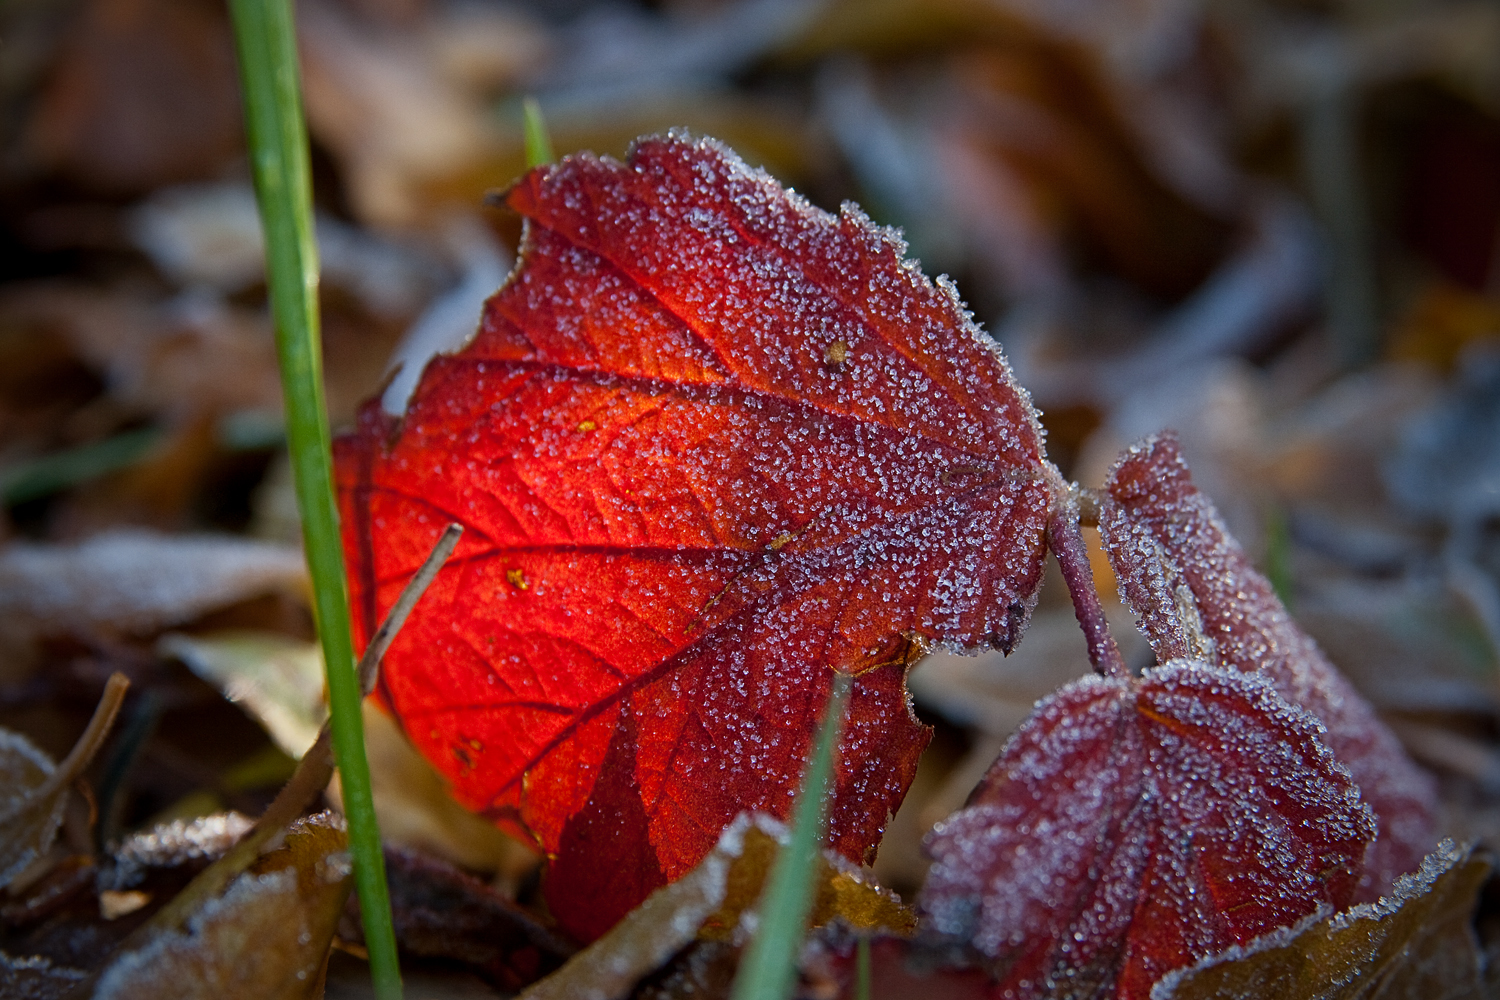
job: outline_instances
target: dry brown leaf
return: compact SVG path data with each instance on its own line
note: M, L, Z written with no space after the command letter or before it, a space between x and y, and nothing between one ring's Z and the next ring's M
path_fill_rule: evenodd
M98 981L93 1000L196 1000L210 996L226 1000L291 999L320 996L327 952L352 881L343 823L328 812L296 822L287 834L285 846L261 858L220 897L210 901L189 919L184 930L161 934L140 950L117 956Z
M0 730L0 787L5 790L4 819L0 819L0 883L7 884L28 865L46 852L61 822L66 802L66 785L43 798L33 794L45 785L56 769L55 762L23 735L9 730Z
M86 976L82 971L55 964L43 957L15 957L0 950L0 995L11 1000L55 1000L62 997Z
M861 874L860 870L838 855L824 851L815 877L817 890L809 920L810 926L817 927L839 918L857 930L909 934L916 929L915 915L895 897ZM743 916L756 905L764 882L785 836L782 825L761 822L747 827L743 835L742 853L731 864L727 877L723 902L704 922L698 933L700 939L737 943L743 935L740 931Z
M636 983L662 966L681 949L696 940L742 944L744 918L757 899L779 844L787 838L785 826L762 814L741 814L724 830L715 849L686 876L659 889L618 924L556 972L521 994L524 1000L606 1000L627 995ZM915 929L915 916L891 894L868 879L844 859L825 851L818 878L818 891L811 920L814 927L839 917L860 930L905 934Z
M110 397L125 407L160 415L168 422L182 422L198 415L253 411L273 417L282 409L279 376L269 319L263 314L204 294L164 301L148 298L128 289L104 289L71 282L13 284L0 303L0 315L16 326L55 333L68 344L79 359L102 375Z
M300 596L306 591L306 569L297 549L222 536L164 535L149 532L121 530L100 535L75 545L16 543L0 552L0 619L5 622L3 634L74 633L105 629L139 633L190 621L203 613L267 593L288 592Z
M180 660L199 677L220 690L263 726L279 748L293 758L300 758L314 742L328 713L323 701L324 679L321 646L271 631L227 630L205 634L168 633L157 640L157 652Z
M1500 302L1493 296L1478 294L1452 282L1433 281L1423 290L1392 332L1389 353L1394 360L1419 362L1446 372L1452 371L1464 349L1474 342L1500 339Z
M1413 873L1399 878L1391 894L1374 904L1362 904L1335 916L1309 920L1167 975L1152 989L1153 1000L1368 1000L1475 1000L1480 997L1480 958L1470 920L1478 891L1492 869L1489 861L1447 840Z
M537 865L536 853L455 802L441 776L412 747L394 721L370 701L363 706L367 753L370 760L376 809L386 843L416 848L474 871L496 874L504 884L515 885ZM263 726L283 751L297 759L312 745L328 712L323 702L323 663L320 647L275 632L227 631L196 635L169 633L158 642L158 651L184 661L195 674L216 687ZM339 779L336 773L328 789L329 803L342 810Z
M0 728L0 808L0 888L6 885L48 852L62 819L70 787L103 743L122 702L128 683L122 674L112 675L91 721L65 760L59 766L21 734Z
M419 196L423 184L461 171L480 159L497 142L496 129L479 98L448 81L412 44L409 32L391 33L357 21L335 4L306 4L299 12L298 27L304 67L303 86L311 133L333 153L344 170L349 199L358 218L377 225L400 226L419 222L426 209Z
M402 956L461 964L504 992L512 993L556 970L577 948L540 924L536 917L490 886L446 863L410 850L386 848L386 869L397 945ZM357 901L351 899L338 935L346 942L363 945L364 939Z
M221 857L254 826L252 819L235 812L222 812L187 820L176 820L129 836L114 850L108 875L101 879L102 887L118 890L135 888L148 871L155 869L186 869L198 870Z
M57 170L88 187L111 192L144 190L163 183L211 175L233 159L243 147L232 42L223 5L201 0L89 0L71 21L63 49L36 104L20 148L29 165Z

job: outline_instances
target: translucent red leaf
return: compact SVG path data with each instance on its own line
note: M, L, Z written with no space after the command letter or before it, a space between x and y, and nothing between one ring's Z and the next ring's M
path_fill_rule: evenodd
M984 778L967 807L937 826L925 844L934 861L919 904L937 932L968 941L994 961L997 997L1074 996L1145 1000L1154 982L1169 971L1296 921L1318 910L1346 906L1358 883L1375 825L1352 780L1317 737L1322 727L1309 714L1286 703L1264 678L1182 659L1133 678L1087 676L1041 702Z
M380 691L415 743L452 781L460 801L534 837L551 858L545 889L553 913L577 936L594 938L656 886L693 868L734 814L750 809L785 816L834 669L857 674L831 818L832 846L862 860L904 794L929 733L910 716L903 676L913 650L928 642L1009 647L1026 622L1040 578L1046 516L1059 480L1044 458L1036 416L993 343L973 325L948 282L925 279L896 237L848 206L837 218L814 208L716 143L674 136L640 141L625 164L581 155L526 175L504 199L527 220L520 265L487 306L476 338L463 352L430 362L402 420L367 405L357 431L337 443L337 469L357 631L366 638L449 520L466 525L463 543L388 652Z
M1160 663L1191 654L1224 666L1264 675L1285 699L1309 711L1328 728L1324 740L1337 759L1348 768L1377 817L1380 831L1356 899L1367 903L1388 892L1396 876L1416 869L1436 842L1435 791L1431 780L1410 761L1389 729L1288 614L1280 600L1224 526L1210 500L1195 488L1174 436L1165 433L1134 446L1112 470L1101 506L1100 528L1125 601L1134 609Z

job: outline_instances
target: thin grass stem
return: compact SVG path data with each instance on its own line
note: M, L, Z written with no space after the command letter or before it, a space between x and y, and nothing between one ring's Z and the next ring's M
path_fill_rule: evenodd
M314 613L325 658L334 753L338 763L373 983L378 1000L399 1000L402 991L381 847L364 744L360 686L355 670L341 541L332 483L329 427L323 397L318 291L318 261L313 229L308 140L302 112L294 25L290 0L230 0L253 172L267 246L267 274L286 404L288 443L314 596Z
M778 852L759 906L759 927L744 956L733 988L733 1000L783 1000L790 995L797 969L797 961L814 898L814 878L827 820L828 797L841 725L852 682L848 673L835 673L830 696L795 804L789 841Z

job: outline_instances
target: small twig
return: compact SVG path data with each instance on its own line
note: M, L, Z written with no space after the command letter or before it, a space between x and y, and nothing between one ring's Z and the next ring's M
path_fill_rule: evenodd
M1074 491L1070 490L1049 517L1047 528L1048 546L1056 557L1073 603L1076 616L1087 641L1090 660L1096 671L1106 677L1129 677L1129 672L1111 632L1095 585L1091 566L1079 527L1079 506Z
M157 914L150 923L163 930L178 927L203 900L220 894L230 881L253 862L263 847L294 822L330 781L335 767L329 722L324 723L313 746L304 754L290 779L255 825L226 855L207 869ZM360 672L366 695L373 688L383 653L455 547L462 528L451 524L417 574L409 581L379 629L361 661Z
M380 663L390 644L410 613L455 549L463 533L462 525L450 523L441 535L427 559L408 583L373 636L358 665L358 673L363 694L367 696L373 691Z
M109 678L90 722L67 756L37 791L36 796L51 795L62 785L70 783L92 759L106 738L120 709L130 682L121 672L114 672Z
M205 869L143 925L122 941L113 954L122 954L139 950L160 934L179 929L204 902L219 895L262 854L262 850L289 827L329 784L335 768L330 725L325 721L312 747L304 754L289 780L254 826L220 858ZM409 581L379 629L361 661L360 674L366 695L373 688L382 655L456 546L462 527L450 524L423 565ZM113 963L107 962L67 994L68 1000L79 1000L90 995L98 976ZM115 674L110 684L118 677L123 684L123 675Z
M115 672L109 678L91 720L67 756L42 783L23 796L18 796L8 807L0 810L0 822L8 822L33 810L52 808L49 804L62 789L75 781L97 752L107 736L122 704L129 685L128 679L121 672Z

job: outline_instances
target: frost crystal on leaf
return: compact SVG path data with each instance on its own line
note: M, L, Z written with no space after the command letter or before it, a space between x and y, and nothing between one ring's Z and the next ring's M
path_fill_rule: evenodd
M940 933L968 941L994 962L997 997L1108 996L1143 1000L1161 975L1319 911L1344 907L1355 891L1375 825L1354 784L1318 739L1322 728L1310 715L1286 703L1264 679L1191 660L1177 660L1135 678L1085 677L1041 702L984 778L967 807L938 826L925 843L934 861L919 906Z
M551 857L545 890L552 911L573 934L592 939L659 885L692 869L736 813L753 809L785 817L833 669L858 674L842 745L829 843L850 859L863 860L906 791L928 732L910 716L903 672L926 643L1009 648L1025 626L1040 578L1046 517L1060 480L1044 458L1037 418L994 344L974 326L948 283L932 283L904 258L901 241L849 206L837 217L815 209L717 144L676 135L640 141L625 164L581 155L526 175L505 198L527 221L519 266L487 306L477 337L461 352L430 363L402 420L367 406L359 429L336 447L356 628L367 637L449 520L465 524L464 540L386 656L381 693L417 747L448 776L462 802L534 838Z
M1159 661L1195 654L1223 666L1264 676L1286 700L1310 712L1328 729L1323 739L1338 761L1348 768L1378 820L1380 831L1356 899L1370 902L1389 890L1397 876L1415 869L1436 841L1434 785L1407 757L1395 737L1290 616L1274 592L1221 522L1210 500L1195 488L1174 436L1162 434L1134 446L1112 470L1101 507L1100 530L1126 602L1135 611Z

